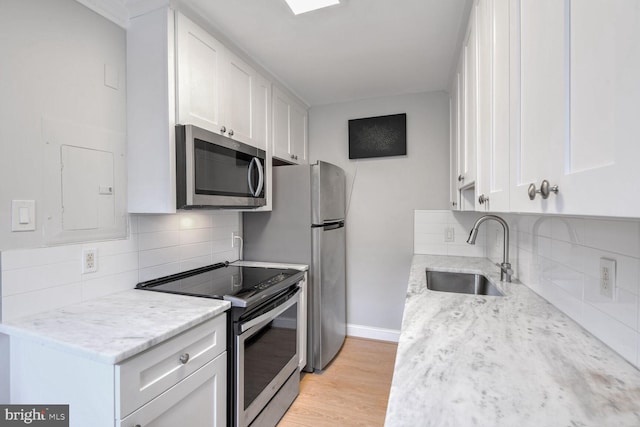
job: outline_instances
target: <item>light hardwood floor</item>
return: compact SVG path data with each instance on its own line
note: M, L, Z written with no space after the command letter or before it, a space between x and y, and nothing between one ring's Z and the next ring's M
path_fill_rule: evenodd
M394 366L397 344L348 337L336 358L321 374L305 374L301 381L299 395L277 427L368 426L383 426Z

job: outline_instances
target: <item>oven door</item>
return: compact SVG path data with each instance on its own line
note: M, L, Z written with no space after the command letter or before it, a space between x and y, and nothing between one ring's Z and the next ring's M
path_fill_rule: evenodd
M237 368L236 377L236 392L235 416L237 426L248 426L265 407L291 375L297 370L298 362L297 350L299 289L297 287L291 294L281 297L284 301L269 311L247 321L239 322L236 326L236 364Z

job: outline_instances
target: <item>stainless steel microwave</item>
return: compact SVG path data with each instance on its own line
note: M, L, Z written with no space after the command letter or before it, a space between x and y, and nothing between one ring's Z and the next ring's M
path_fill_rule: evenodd
M192 125L176 125L176 193L178 209L209 208L257 208L266 204L265 192L267 184L265 170L266 155L265 151Z

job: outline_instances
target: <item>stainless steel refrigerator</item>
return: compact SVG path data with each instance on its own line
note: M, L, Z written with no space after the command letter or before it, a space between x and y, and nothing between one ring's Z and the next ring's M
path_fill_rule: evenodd
M304 371L322 370L335 356L343 344L346 334L346 275L345 271L346 255L345 220L345 173L340 167L321 161L313 165L299 165L273 167L273 212L251 212L243 214L244 260L251 260L309 264L307 364Z

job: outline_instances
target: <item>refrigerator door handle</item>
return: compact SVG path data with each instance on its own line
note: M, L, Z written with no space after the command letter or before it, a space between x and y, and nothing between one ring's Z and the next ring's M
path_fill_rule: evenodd
M340 221L327 222L323 224L314 224L313 223L312 228L323 228L324 231L332 230L342 228L346 225L345 224L344 220L338 220Z
M340 221L338 222L326 224L322 227L325 231L337 229L342 228L345 226L344 221Z

